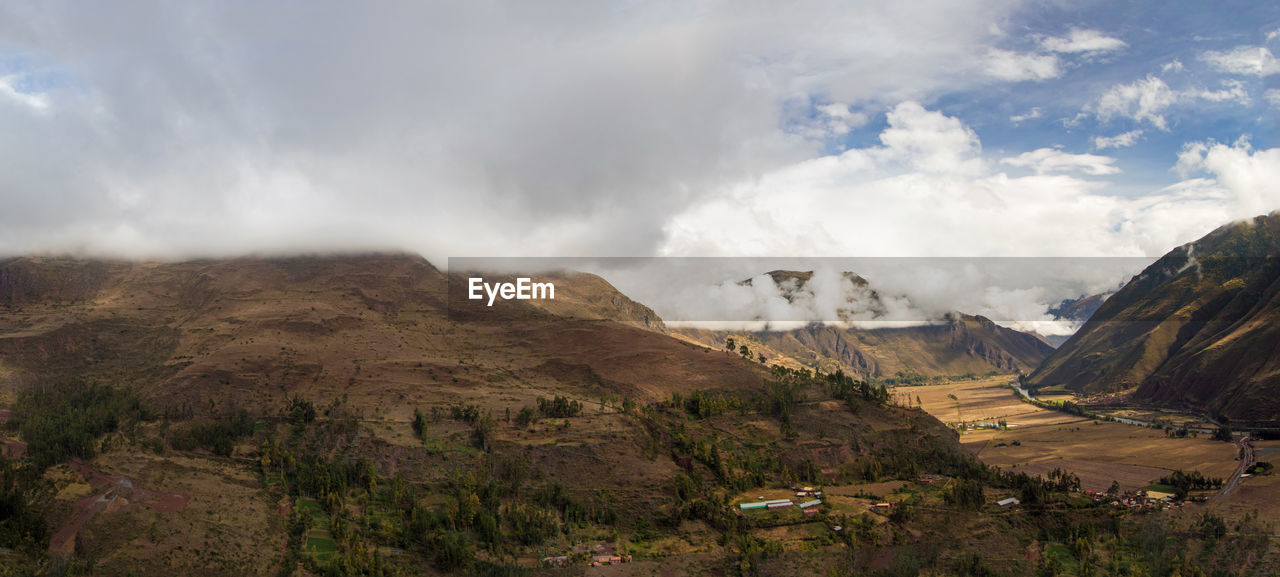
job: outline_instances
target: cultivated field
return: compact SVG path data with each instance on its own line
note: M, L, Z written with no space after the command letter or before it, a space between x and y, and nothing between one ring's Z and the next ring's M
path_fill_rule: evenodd
M1198 470L1208 476L1227 478L1235 468L1236 451L1233 445L1201 438L1170 439L1161 431L1117 423L1095 421L1044 409L1022 402L1008 386L1010 376L983 379L928 386L899 387L892 391L915 403L917 398L926 411L948 424L1006 423L1007 428L973 429L961 431L961 442L987 464L1041 475L1055 468L1067 469L1079 476L1084 489L1106 490L1114 480L1125 490L1142 488L1175 469Z

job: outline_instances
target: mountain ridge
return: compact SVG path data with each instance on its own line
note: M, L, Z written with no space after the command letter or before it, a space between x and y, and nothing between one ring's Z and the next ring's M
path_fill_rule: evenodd
M1239 422L1280 422L1280 300L1280 211L1250 219L1227 224L1191 243L1177 247L1153 263L1102 304L1089 321L1027 379L1033 388L1060 386L1084 395L1127 392L1134 401L1207 412Z

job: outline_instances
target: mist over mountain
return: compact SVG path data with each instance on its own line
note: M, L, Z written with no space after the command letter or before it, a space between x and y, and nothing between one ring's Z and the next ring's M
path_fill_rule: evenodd
M908 298L884 294L858 274L845 271L834 277L845 287L844 302L828 303L824 310L831 310L832 320L806 323L793 328L796 323L780 323L782 327L751 331L718 331L703 329L677 329L676 333L709 346L724 346L733 336L738 346L748 346L753 353L785 363L828 371L839 370L869 378L897 378L950 376L973 374L1030 372L1053 350L1048 343L1038 336L1003 327L986 317L950 312L932 319L916 318L906 322L878 322L873 319L895 318L891 310L907 308ZM813 271L774 270L737 283L760 290L770 283L788 304L817 300Z

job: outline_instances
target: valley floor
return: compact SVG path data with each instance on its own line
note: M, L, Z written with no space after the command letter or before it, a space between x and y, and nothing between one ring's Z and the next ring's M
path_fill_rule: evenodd
M1163 431L1114 422L1104 422L1041 408L1022 401L1009 386L1011 376L1000 376L984 379L954 382L939 385L898 387L893 390L896 395L920 406L940 420L960 430L960 442L987 464L1031 474L1046 474L1054 468L1065 469L1079 476L1084 489L1106 491L1114 480L1122 490L1142 489L1175 470L1197 470L1209 477L1228 478L1235 469L1237 453L1235 445L1211 440L1207 437L1170 438Z

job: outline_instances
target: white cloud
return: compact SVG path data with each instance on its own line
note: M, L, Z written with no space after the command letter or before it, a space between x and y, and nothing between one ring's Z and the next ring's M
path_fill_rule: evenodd
M1099 136L1094 138L1094 144L1097 149L1101 150L1109 148L1118 148L1129 147L1136 143L1138 138L1142 136L1143 130L1133 130L1110 137Z
M1223 88L1215 91L1204 89L1190 91L1186 92L1187 97L1197 98L1212 102L1235 102L1246 105L1251 101L1247 90L1242 82L1238 80L1228 80L1223 82Z
M1026 113L1021 115L1016 115L1010 116L1010 121L1016 124L1027 120L1041 118L1042 112L1039 107L1034 107Z
M1065 38L1059 37L1046 37L1041 42L1042 48L1047 51L1065 53L1101 53L1119 50L1127 46L1125 42L1116 38L1107 36L1097 30L1073 28Z
M1241 143L1231 147L1207 143L1189 149L1180 164L1187 178L1176 185L1139 194L1111 194L1106 179L1082 177L1068 170L1114 173L1116 167L1099 156L1035 151L1015 162L1045 169L1033 175L1011 176L982 160L981 144L962 123L913 103L903 103L890 114L887 132L901 133L897 138L882 137L883 144L801 162L723 187L666 222L662 255L782 256L1158 256L1231 220L1254 216L1280 207L1280 148L1254 152ZM944 163L928 162L936 153L929 147L897 145L909 141L962 143L954 159ZM955 170L921 171L921 165L950 166Z
M52 0L35 5L0 5L0 46L9 60L17 53L48 75L47 96L28 94L10 78L0 90L0 158L25 169L0 172L0 255L62 250L114 255L177 257L295 249L394 247L422 252L437 262L449 254L653 253L669 216L718 185L817 155L824 143L788 130L792 101L850 104L848 113L828 108L818 128L835 135L865 123L865 113L905 99L925 99L988 85L983 59L992 39L991 22L1008 21L1018 3L1004 0L977 5L929 0L833 5L805 0L781 9L770 5L605 3L569 10L518 2L396 3L372 11L349 5L318 9L220 3L150 7L91 5ZM261 203L245 211L238 190L270 191L271 182L294 182L302 178L295 203ZM46 104L50 115L29 114Z
M959 174L979 174L984 168L978 136L958 119L927 109L915 102L903 102L887 114L888 125L879 137L885 148L868 150L874 161L904 163L924 173Z
M1179 59L1175 59L1163 65L1161 68L1162 73L1174 72L1175 73L1184 71L1184 65Z
M803 135L809 138L820 139L846 135L852 130L865 125L869 119L868 115L863 112L851 110L848 104L840 103L830 103L816 107L817 113L811 122L805 123L799 131Z
M1144 79L1128 84L1115 85L1102 95L1092 110L1101 120L1106 121L1116 117L1130 118L1139 122L1145 121L1162 130L1169 130L1163 113L1178 101L1178 95L1164 81L1153 75L1149 75Z
M1220 71L1232 74L1264 77L1280 73L1280 63L1267 47L1255 46L1240 46L1225 52L1209 51L1200 55L1201 59Z
M1267 34L1266 39L1269 42L1278 38L1280 38L1280 28L1276 28L1278 29L1272 31Z
M1265 97L1269 104L1274 108L1280 108L1280 89L1268 89L1265 93Z
M1237 80L1223 80L1221 90L1211 90L1203 88L1172 89L1163 79L1150 74L1146 78L1127 84L1117 84L1108 89L1095 103L1086 107L1084 111L1092 113L1105 122L1117 118L1127 118L1139 123L1146 122L1163 131L1170 131L1166 114L1174 105L1188 105L1200 101L1219 103L1232 102L1247 106L1251 101L1244 83Z
M1236 219L1274 211L1280 204L1280 148L1254 150L1247 139L1242 138L1231 145L1211 141L1192 143L1185 146L1178 158L1176 169L1185 178L1200 172L1211 176L1211 180L1206 180L1202 186L1207 189L1216 189L1234 205Z
M1115 159L1110 157L1090 154L1075 154L1067 153L1055 148L1042 148L1032 151L1026 152L1014 157L1002 158L999 163L1016 167L1031 168L1038 174L1057 172L1065 172L1080 171L1086 174L1096 176L1117 174L1122 171L1114 165Z
M15 103L33 111L42 113L48 111L50 107L50 101L47 95L43 93L32 93L19 90L17 84L20 79L15 75L0 76L0 95Z
M1057 56L1046 54L1022 53L993 48L988 51L985 61L985 71L989 76L1002 80L1015 82L1030 80L1040 81L1055 78L1061 75Z

